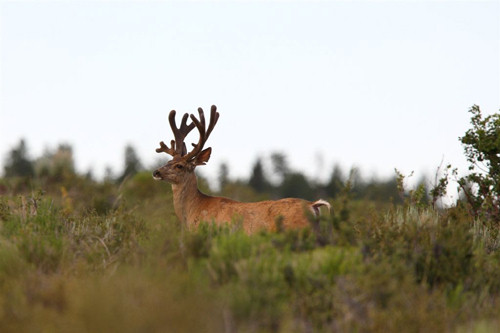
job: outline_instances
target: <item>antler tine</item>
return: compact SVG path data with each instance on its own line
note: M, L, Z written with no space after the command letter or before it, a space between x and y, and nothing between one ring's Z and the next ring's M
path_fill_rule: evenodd
M212 105L211 110L210 121L208 129L205 129L205 120L204 113L201 107L200 109L199 107L198 111L200 115L200 119L199 123L198 120L193 116L195 115L191 115L191 118L196 125L199 129L201 132L202 130L206 141L214 128L217 122L219 117L219 113L215 111L217 110L216 105ZM196 146L195 144L192 145Z
M169 148L162 140L160 143L160 148L157 148L156 151L158 153L164 152L172 156L176 155L175 154L175 148L174 150L175 145L175 141L173 139L171 142L171 148Z
M164 152L174 157L177 156L184 156L187 161L191 159L199 154L215 126L219 118L219 114L216 110L216 106L212 104L208 130L206 127L206 123L204 113L202 108L198 108L199 120L192 114L189 116L186 112L183 116L180 127L177 127L175 119L176 111L172 110L169 115L169 121L175 140L171 140L170 147L166 146L164 142L160 142L160 148L155 149L157 153ZM194 127L197 127L200 134L199 142L197 144L193 144L193 150L187 154L184 140L186 137ZM190 116L192 121L188 126L187 121Z
M200 136L199 141L197 144L191 143L194 148L191 152L188 153L188 159L190 159L198 154L201 150L204 144L206 135L205 130L205 122L204 113L201 107L198 109L200 120L199 120L192 114L190 115L192 122L197 128L199 132Z
M209 127L206 134L207 138L208 138L216 124L219 118L219 114L220 113L216 112L217 108L215 105L212 105L211 109L210 122Z
M198 108L198 110L200 119L198 122L198 120L192 113L190 116L192 120L192 121L196 126L200 132L200 138L205 136L206 135L205 122L204 112L202 108Z
M211 113L209 126L207 131L206 126L205 120L204 113L202 108L198 108L200 120L198 120L192 113L190 116L193 123L197 128L200 134L200 138L198 144L192 144L194 149L185 156L187 160L191 159L199 154L203 148L205 143L214 127L217 122L219 115L216 111L215 104L211 108Z
M172 147L169 151L173 150L173 154L168 152L171 156L178 155L182 156L186 152L184 141L185 138L189 133L195 126L193 123L187 125L187 121L189 116L187 113L183 115L180 128L177 127L175 119L176 111L172 110L169 115L169 120L170 126L174 135L175 140L176 141L172 140Z
M180 131L184 134L186 135L196 126L192 123L188 125L187 124L187 120L189 116L188 113L185 113L182 120L181 125Z

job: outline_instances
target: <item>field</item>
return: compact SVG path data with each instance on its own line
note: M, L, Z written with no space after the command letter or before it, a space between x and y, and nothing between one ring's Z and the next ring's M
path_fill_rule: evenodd
M0 181L0 321L0 332L375 332L496 332L500 330L500 238L497 225L471 216L462 205L442 211L408 200L403 204L378 203L351 199L348 190L331 201L334 212L303 230L245 235L236 224L218 227L206 223L197 231L184 230L174 215L170 185L151 181L150 173L140 173L119 185L88 180L81 176L47 184L7 180Z

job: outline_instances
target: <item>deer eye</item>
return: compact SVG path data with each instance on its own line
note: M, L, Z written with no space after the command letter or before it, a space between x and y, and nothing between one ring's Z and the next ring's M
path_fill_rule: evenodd
M183 166L179 164L178 165L177 163L176 168L180 170L183 169Z

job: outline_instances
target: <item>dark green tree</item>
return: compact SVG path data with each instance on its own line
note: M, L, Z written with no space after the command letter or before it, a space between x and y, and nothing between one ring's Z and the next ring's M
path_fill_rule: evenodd
M366 187L366 183L362 177L360 169L354 166L350 168L348 180L344 183L349 183L349 185L348 186L354 198L363 198L364 196L364 190Z
M401 196L405 194L398 193L398 188L396 178L392 178L387 180L378 180L374 179L364 184L362 189L360 192L361 198L370 200L374 201L385 202L389 202L402 203L402 199ZM418 202L420 204L427 201L424 184L420 185L420 183L417 187L422 194Z
M277 176L278 180L278 184L281 184L290 170L287 159L285 154L277 152L275 152L270 155L272 165L272 169L273 173Z
M143 169L142 165L138 156L135 150L131 145L127 145L125 149L124 170L122 174L118 179L119 183L123 181L127 178L133 176Z
M262 193L268 190L270 186L269 182L266 177L265 174L262 162L260 158L258 158L254 165L252 169L252 173L249 180L248 185L253 188L256 192L261 193Z
M7 159L5 163L4 170L5 177L34 177L34 170L33 163L30 159L28 155L27 147L24 139L21 139L17 147L13 148L8 154Z
M104 181L107 182L113 182L115 178L114 173L111 167L110 166L106 166L105 168L104 175Z
M334 198L341 193L344 187L345 178L343 172L341 168L338 164L336 164L333 169L329 180L325 187L325 191L327 196L333 198Z
M219 184L219 190L222 191L223 191L229 181L229 168L227 164L226 163L222 163L219 168L218 178Z
M292 197L301 198L309 200L313 200L315 192L308 180L302 173L296 172L291 172L286 175L280 187L280 197Z

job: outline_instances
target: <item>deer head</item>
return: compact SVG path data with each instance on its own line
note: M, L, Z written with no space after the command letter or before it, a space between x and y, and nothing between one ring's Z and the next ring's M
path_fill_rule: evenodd
M160 143L160 148L155 149L157 153L165 152L173 157L166 165L154 171L152 176L157 180L164 180L172 184L182 184L188 176L193 174L195 167L199 165L204 165L209 160L211 153L211 147L204 149L203 148L217 122L219 117L216 106L212 105L208 128L206 128L205 118L202 108L198 108L199 116L198 120L192 113L190 116L186 113L183 117L179 128L177 127L175 119L176 111L172 110L169 115L169 121L175 140L171 140L169 148L162 140ZM192 144L194 149L188 152L184 141L186 137L195 126L199 132L199 140L197 144ZM187 121L190 117L192 121L188 126Z

